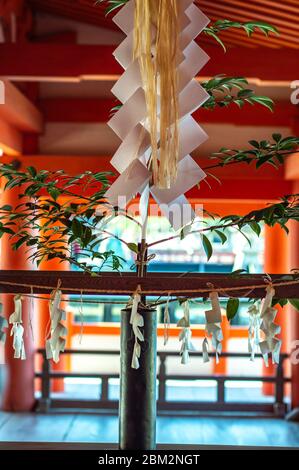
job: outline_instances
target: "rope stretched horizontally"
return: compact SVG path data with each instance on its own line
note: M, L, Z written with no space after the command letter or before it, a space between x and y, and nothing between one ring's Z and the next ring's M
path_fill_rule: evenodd
M192 289L175 289L171 290L157 289L145 290L140 287L140 293L147 295L166 295L164 296L195 294L206 294L212 291L220 293L225 293L243 291L253 291L256 289L264 289L269 286L269 282L265 282L260 284L239 286L225 287L218 288L217 286L204 288ZM132 294L137 290L121 289L97 289L89 288L85 290L81 288L71 287L64 287L60 286L61 291L84 293L93 294L93 293L104 294L127 295ZM41 290L51 291L57 287L53 286L28 284L24 283L19 283L7 281L0 281L0 285L28 288L28 291L31 292L31 288ZM276 282L271 283L273 288L294 285L299 285L299 279ZM8 293L12 295L12 292Z

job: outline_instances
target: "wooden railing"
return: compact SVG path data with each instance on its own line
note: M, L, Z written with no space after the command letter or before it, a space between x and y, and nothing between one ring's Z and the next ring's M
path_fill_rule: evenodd
M279 365L276 365L274 376L247 376L225 375L190 375L167 374L167 358L172 357L178 357L178 352L158 352L160 363L157 377L158 381L158 411L178 412L187 411L220 411L243 412L262 412L282 416L286 413L287 409L284 392L285 384L290 383L290 378L284 375L284 363L288 358L288 354L281 354ZM36 352L43 357L41 372L36 372L35 377L41 379L41 397L38 403L38 410L45 413L51 409L62 408L108 410L114 411L118 409L118 401L109 398L109 379L119 379L118 373L101 373L52 371L50 362L46 358L46 353L44 349L40 349ZM217 400L208 402L190 401L171 401L167 399L167 384L169 380L184 381L212 381L217 383ZM101 379L100 395L98 400L55 398L51 395L51 382L56 379L65 379L63 378ZM226 400L225 384L229 381L249 383L254 382L271 383L275 385L275 394L273 402L232 402ZM67 349L63 354L70 355L79 355L118 356L120 351L98 350L85 350ZM234 358L241 359L250 357L249 353L239 353L227 352L222 354L223 358ZM192 353L192 357L203 357L201 352ZM215 357L215 353L211 353L211 357Z

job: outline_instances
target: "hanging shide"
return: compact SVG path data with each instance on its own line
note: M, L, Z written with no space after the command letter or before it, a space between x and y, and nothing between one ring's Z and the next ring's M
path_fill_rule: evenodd
M135 0L134 54L134 58L139 60L142 79L144 84L152 151L151 160L154 184L161 188L169 188L177 176L177 171L179 148L179 131L178 126L179 116L177 64L179 44L178 9L178 0Z

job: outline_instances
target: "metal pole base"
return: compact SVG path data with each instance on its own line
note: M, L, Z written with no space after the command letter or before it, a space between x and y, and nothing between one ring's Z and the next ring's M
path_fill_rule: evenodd
M144 326L143 330L145 341L141 345L140 368L136 370L131 368L131 364L135 338L132 329L130 322L131 310L123 310L121 317L121 373L120 396L120 419L119 423L120 429L119 445L121 450L154 450L156 447L156 383L157 325L157 316L155 310L145 309L137 311L144 317Z

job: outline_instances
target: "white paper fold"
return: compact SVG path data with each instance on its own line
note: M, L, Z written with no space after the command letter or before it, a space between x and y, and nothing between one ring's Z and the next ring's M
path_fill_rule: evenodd
M9 319L9 323L13 325L10 332L10 336L13 336L13 340L14 358L24 360L26 359L25 347L23 338L24 334L24 328L22 325L23 322L22 317L22 296L17 294L14 298L14 304L15 308L14 312L10 315Z
M221 326L222 318L220 305L219 300L218 292L212 291L209 296L212 306L211 310L205 312L206 320L206 331L208 335L212 337L212 346L214 347L216 354L216 363L219 363L219 357L222 351L222 345L223 335ZM206 358L207 350L205 350L204 359Z
M54 363L58 363L60 358L60 353L64 351L66 343L65 337L67 334L67 329L62 322L62 321L66 320L66 312L62 309L60 307L62 292L58 289L51 293L51 298L49 304L50 319L51 325L50 338L46 342L46 353L47 359L53 359Z
M144 327L144 320L142 316L138 313L138 309L141 299L140 295L137 291L133 297L132 307L131 312L130 321L135 339L131 364L132 369L139 369L140 366L139 361L141 354L141 347L139 342L144 342L144 336L140 328Z
M188 353L197 351L192 342L192 332L190 326L190 318L189 301L184 302L184 303L184 315L177 324L177 326L182 328L182 329L179 335L179 340L181 343L180 356L181 354L181 363L184 365L190 362L190 357Z
M170 204L175 200L181 195L188 191L196 184L206 177L205 173L190 155L187 155L184 159L179 162L178 167L178 175L177 179L170 189L160 189L155 186L151 186L151 192L155 199L164 204Z
M117 206L119 204L120 209L125 209L127 204L138 194L148 181L150 177L150 173L144 165L138 160L134 160L129 166L118 178L112 185L108 190L105 195L109 201L113 206Z
M210 21L195 5L193 0L179 0L179 26L180 48L177 56L179 87L179 152L178 175L177 180L166 190L151 186L150 191L175 230L179 230L185 225L191 223L194 218L194 212L183 194L207 176L189 154L207 140L207 135L191 116L210 96L200 84L193 78L209 60L208 56L194 41ZM120 146L112 159L111 163L121 174L107 192L107 198L113 205L117 205L119 201L123 201L122 209L151 182L151 171L147 169L151 151L150 127L148 118L144 87L138 60L134 60L133 56L135 1L131 0L117 12L113 20L127 36L114 52L115 57L125 70L123 74L112 90L114 94L123 105L120 109L110 120L108 124L123 142ZM157 117L158 123L157 136L159 140L159 125L160 99L158 90L157 103ZM181 217L174 216L174 207L181 209ZM155 35L155 27L153 26L153 39Z

